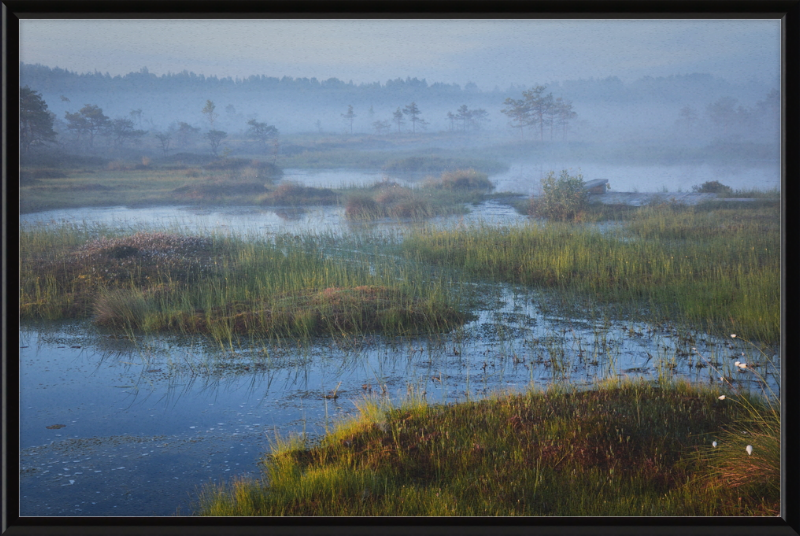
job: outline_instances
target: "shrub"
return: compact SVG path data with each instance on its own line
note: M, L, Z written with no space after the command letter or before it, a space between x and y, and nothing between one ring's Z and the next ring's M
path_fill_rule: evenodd
M412 218L416 219L429 217L434 215L434 211L430 204L425 200L418 197L408 197L399 201L390 207L389 211L392 216L398 218Z
M530 214L558 221L570 221L579 217L586 208L588 201L588 193L584 188L583 175L570 176L567 170L563 170L557 179L553 171L549 172L548 176L541 181L542 195L531 199Z
M460 169L443 173L441 177L441 186L448 189L473 189L490 190L495 187L488 179L488 174L471 169Z
M728 195L733 193L733 189L717 181L706 181L701 185L692 187L693 192L700 193L714 193Z
M345 212L345 216L349 219L372 219L380 217L382 212L377 202L371 196L361 194L351 195L347 200Z

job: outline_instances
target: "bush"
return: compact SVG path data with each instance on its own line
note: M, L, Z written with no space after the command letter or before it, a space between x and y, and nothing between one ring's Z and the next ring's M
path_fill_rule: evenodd
M548 176L541 181L542 191L542 197L531 198L530 214L558 221L570 221L579 217L586 208L588 201L588 193L584 188L584 183L582 175L570 176L567 170L562 170L560 177L556 178L554 172L549 172Z
M442 173L441 180L442 187L449 189L473 189L490 190L495 187L488 179L488 174L471 169L460 169L453 171Z
M692 187L693 192L700 193L714 193L727 195L731 195L733 192L732 188L721 183L717 181L707 181L701 185Z
M349 219L372 219L381 217L382 211L376 201L370 196L362 194L359 194L348 197L346 205L345 216Z

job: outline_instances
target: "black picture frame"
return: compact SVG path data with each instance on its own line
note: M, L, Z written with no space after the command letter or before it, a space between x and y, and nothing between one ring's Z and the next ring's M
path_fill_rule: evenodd
M786 334L790 313L787 247L790 223L784 214L791 205L793 180L800 180L798 127L800 86L798 79L800 48L800 0L732 1L561 1L431 2L280 1L276 2L162 1L46 1L4 0L2 5L3 65L3 290L3 490L2 533L11 535L34 534L381 534L534 534L571 535L606 534L699 535L710 534L775 536L800 534L800 482L798 400L789 386L798 381L799 367ZM306 518L294 519L272 518L242 519L194 518L19 518L17 496L19 468L15 438L18 410L16 386L17 366L14 330L18 320L13 310L13 290L15 281L15 240L11 225L18 208L14 199L18 166L17 113L19 48L19 18L180 17L217 18L240 17L244 14L301 18L356 17L440 17L636 18L782 18L783 47L782 62L783 128L782 151L782 252L782 358L782 414L784 421L782 482L782 517L773 519L737 518L479 518Z

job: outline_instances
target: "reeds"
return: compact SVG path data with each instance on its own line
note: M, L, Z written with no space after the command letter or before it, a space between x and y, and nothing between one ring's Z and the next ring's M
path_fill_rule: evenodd
M443 186L442 179L435 179L427 182L420 188L405 187L391 181L383 181L366 188L351 189L345 200L345 217L351 220L366 220L386 218L419 220L442 215L466 213L465 203L479 201L485 198L483 191L487 189L484 183L478 180L482 178L491 185L485 175L471 171L449 175L450 179L449 186ZM452 186L458 180L463 180L458 186Z

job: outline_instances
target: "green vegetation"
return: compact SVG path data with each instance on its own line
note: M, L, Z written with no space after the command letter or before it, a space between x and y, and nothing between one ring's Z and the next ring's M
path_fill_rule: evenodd
M335 245L332 237L239 238L230 236L193 237L171 232L141 232L125 235L108 229L68 226L38 227L20 230L20 315L24 319L94 318L95 322L116 330L154 332L204 333L221 344L231 344L240 335L274 340L289 337L303 341L314 336L383 332L391 335L448 331L463 323L467 317L441 281L433 281L426 275L384 257L371 258L368 253L338 257L324 254Z
M386 180L367 188L351 189L346 199L345 215L349 220L385 218L420 219L442 215L466 213L465 203L478 203L486 198L485 192L494 188L486 174L469 169L443 173L439 178L429 177L420 188L412 188L399 185L395 182Z
M219 159L208 158L203 155L180 154L154 161L147 157L142 157L137 160L87 161L76 159L68 161L68 165L58 166L46 159L35 167L26 167L21 170L20 199L20 212L88 206L190 204L206 204L211 203L249 205L255 204L258 196L268 193L273 184L282 174L281 169L270 163L242 158Z
M706 181L701 185L692 187L692 192L703 193L710 193L725 194L729 195L733 193L732 188L721 183L717 181Z
M604 303L624 304L627 314L644 316L649 321L665 318L716 334L739 333L751 339L769 343L778 342L780 335L780 211L777 201L751 206L720 206L714 208L673 205L648 206L625 212L629 220L621 227L594 228L586 224L570 223L532 224L503 228L480 225L467 228L414 230L401 245L407 256L423 262L462 269L475 276L567 291Z
M780 502L777 454L779 450L779 414L764 402L744 396L723 396L721 389L663 382L649 383L639 380L609 382L585 392L563 387L446 406L431 406L415 400L397 409L385 409L373 402L362 403L360 418L343 423L314 446L297 439L279 441L264 462L266 471L261 481L238 480L229 486L206 487L198 506L200 515L271 516L622 516L639 515L724 516L778 515ZM742 442L753 447L749 455Z
M429 179L424 183L424 187L428 188L454 190L484 190L489 191L494 189L494 185L488 178L487 174L471 168L467 169L458 169L451 171L444 172L439 179Z
M584 183L582 175L570 176L567 170L563 170L557 180L553 171L541 180L542 192L541 197L532 197L530 204L530 214L558 221L571 221L581 216L588 204L588 193L584 188Z

